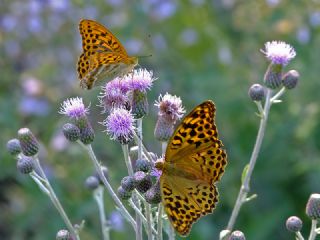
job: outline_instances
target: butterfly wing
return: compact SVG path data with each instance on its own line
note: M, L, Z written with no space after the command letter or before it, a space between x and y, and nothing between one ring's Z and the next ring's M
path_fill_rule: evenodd
M163 199L162 200L167 214L174 227L180 234L184 235L188 234L193 223L198 220L201 216L212 212L218 199L218 193L214 183L219 180L223 173L227 162L225 150L222 149L222 143L218 138L218 134L214 120L215 114L215 107L213 101L206 101L192 110L182 121L177 128L168 143L166 151L163 173L160 178Z
M167 214L168 218L177 232L183 236L187 236L190 231L193 223L194 223L202 216L212 212L218 199L218 193L216 188L214 185L201 180L192 180L174 176L170 176L161 176L160 181L162 192L162 201Z
M96 52L115 52L127 56L127 52L118 39L106 28L102 25L95 21L91 20L84 19L79 22L79 30L82 38L82 42L83 50L86 55L90 55Z

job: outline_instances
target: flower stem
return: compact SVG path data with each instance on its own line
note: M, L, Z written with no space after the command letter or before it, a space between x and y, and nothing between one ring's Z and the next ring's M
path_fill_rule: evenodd
M230 230L230 232L233 230L235 222L238 216L240 210L244 202L246 202L247 194L249 193L250 189L250 181L256 162L261 146L265 131L269 113L271 105L271 100L272 90L268 89L267 90L267 91L265 103L264 107L263 116L260 121L260 124L259 129L254 147L250 160L249 165L246 176L245 177L242 184L234 207L230 218L227 226L227 230Z
M316 238L317 232L316 234L317 221L316 219L312 219L312 223L310 233L308 240L313 240Z
M129 175L132 176L134 174L132 165L131 160L129 156L129 149L127 144L121 144L122 148L126 165L128 170ZM142 222L140 217L137 213L135 217L136 221L136 240L142 240ZM135 194L135 192L132 197L132 199L135 205L140 209L140 204L139 200Z
M163 208L162 203L159 203L158 208L157 224L157 231L158 233L157 240L162 240L163 236L162 238L162 216Z
M102 230L103 240L110 240L110 228L106 219L105 212L103 197L104 193L104 188L100 186L96 189L95 189L93 194L98 206L100 219L101 226Z
M76 240L80 240L80 238L77 231L76 231L68 217L63 208L51 185L44 172L40 164L38 157L35 157L34 160L36 161L34 161L36 168L39 172L41 176L41 179L44 185L47 190L46 192L62 218L71 234ZM36 175L32 175L35 177L36 177Z
M299 230L297 233L296 231L296 239L299 240L304 240L304 238Z
M100 178L107 189L112 198L116 204L121 210L121 213L123 213L124 217L130 222L135 231L136 231L136 223L135 221L122 203L121 201L115 193L112 188L108 181L104 175L102 171L101 166L96 157L94 153L91 145L86 145L82 144L79 140L79 144L84 147L87 151L91 159Z

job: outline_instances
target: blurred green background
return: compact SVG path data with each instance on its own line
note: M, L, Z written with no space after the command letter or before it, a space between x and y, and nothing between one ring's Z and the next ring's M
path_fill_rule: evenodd
M187 111L204 100L211 99L216 102L218 130L227 150L229 163L219 186L220 201L214 213L203 218L195 224L189 238L202 240L217 239L220 231L226 227L239 189L241 172L249 159L256 136L259 120L255 114L257 106L248 98L247 91L251 84L261 82L268 63L260 51L266 41L281 40L291 44L297 52L297 56L285 70L294 69L300 72L301 78L297 88L284 94L282 103L272 107L265 137L252 180L251 192L258 194L258 198L243 206L235 228L244 231L247 239L293 239L294 235L285 229L285 220L292 215L300 216L304 223L303 234L308 236L311 221L305 216L305 205L311 193L320 192L319 174L320 170L319 80L320 44L320 1L309 1L277 0L179 0L96 0L92 1L76 0L1 0L0 5L0 106L1 150L0 173L0 239L54 239L56 232L65 226L52 205L30 178L17 173L15 160L4 150L7 140L15 137L20 127L29 127L42 143L40 157L45 170L73 223L87 220L81 239L101 239L101 234L97 208L91 194L83 185L84 180L94 171L88 155L77 145L68 143L61 134L61 126L69 120L58 114L59 106L66 98L81 96L87 105L91 103L90 119L96 132L96 137L93 147L99 159L109 168L111 182L114 188L118 188L121 178L127 175L120 145L110 141L100 123L105 117L98 106L99 87L87 92L79 88L75 65L81 52L81 40L78 30L78 21L83 18L94 19L106 26L118 37L131 55L152 55L152 57L140 59L140 66L152 70L158 79L149 93L150 113L144 122L144 139L148 148L160 155L161 151L160 144L152 137L157 114L153 104L160 94L169 93L180 96ZM107 195L105 200L107 216L113 221L115 229L111 233L112 239L126 239L133 234L132 228L115 212L115 205Z

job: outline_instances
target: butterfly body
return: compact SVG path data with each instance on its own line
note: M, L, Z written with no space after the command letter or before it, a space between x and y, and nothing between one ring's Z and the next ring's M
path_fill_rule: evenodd
M82 39L83 52L80 56L78 61L77 70L81 88L90 89L98 82L102 82L110 80L117 77L121 77L131 72L138 63L138 58L129 56L128 55L125 49L120 42L107 28L95 21L85 19L80 21L79 28Z
M168 144L163 162L157 162L155 167L162 171L160 178L160 182L163 205L169 219L175 229L180 235L184 236L188 235L192 225L195 222L202 216L212 212L218 200L218 192L215 184L221 177L227 162L225 150L222 149L223 145L219 138L214 120L215 112L215 107L213 101L206 101L193 109L182 121L175 131Z

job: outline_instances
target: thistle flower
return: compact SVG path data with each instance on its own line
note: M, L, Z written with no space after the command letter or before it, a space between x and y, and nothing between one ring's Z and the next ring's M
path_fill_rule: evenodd
M58 231L56 235L56 240L69 240L73 239L71 237L71 235L68 230L64 229L62 229Z
M259 101L263 100L263 99L265 96L265 90L263 86L259 84L253 84L250 88L248 92L249 97L254 101Z
M301 219L295 216L292 216L288 218L286 222L286 227L289 231L293 232L297 232L301 230L302 228L302 223Z
M99 179L95 176L89 176L85 181L85 187L92 190L96 189L99 185Z
M107 128L106 130L108 134L109 134L111 139L119 141L122 144L126 144L130 142L133 138L134 132L134 125L133 127L134 120L132 114L128 111L122 108L117 108L112 111L112 112L102 124Z
M27 156L33 156L38 153L39 148L39 144L37 140L31 131L27 128L20 128L18 132L18 137L20 144L22 153Z
M307 203L306 210L306 215L312 219L320 219L320 194L311 194Z
M260 51L265 54L265 55L271 62L266 72L264 77L264 81L267 87L273 89L274 89L280 86L282 82L281 80L282 76L282 71L283 67L287 65L296 55L295 51L290 45L280 41L273 41L271 42L267 42L265 45L265 50L260 49L262 50Z
M23 156L18 158L17 163L17 167L18 171L22 173L23 174L28 174L32 172L34 168L34 166L33 161L34 161L32 157L24 156L23 154Z
M148 106L149 106L147 98L147 93L146 93L151 87L154 80L152 71L148 71L145 69L140 69L138 70L134 70L133 74L132 75L130 74L125 77L125 81L127 82L129 87L131 91L130 97L131 103L131 109L132 113L137 119L142 117L148 114Z
M185 112L184 108L182 106L182 102L180 98L167 93L163 96L160 95L158 101L156 101L155 106L159 107L158 118L154 132L155 138L160 141L167 141L172 135L174 131L174 124L175 124L177 120L181 118Z
M80 129L80 140L85 144L90 144L94 139L94 132L89 121L88 120L87 115L89 112L89 108L86 108L83 102L82 98L76 97L77 98L72 98L65 100L61 106L59 113L67 116L74 121L76 126Z
M102 113L107 113L109 114L113 108L120 108L122 107L126 108L129 104L129 100L127 94L129 87L127 81L122 80L122 79L117 78L105 84L105 87L102 87L102 92L101 92L99 97L100 105L103 109Z
M261 52L270 60L272 64L286 66L296 55L294 48L290 45L284 42L280 41L271 41L273 42L269 42L265 43L265 50L261 49Z
M17 154L21 153L21 147L20 143L18 139L14 138L14 139L9 140L7 143L6 147L8 151L11 155L19 155Z
M295 88L298 82L300 76L298 72L295 70L291 70L289 71L284 75L282 80L283 86L287 89L291 89Z

